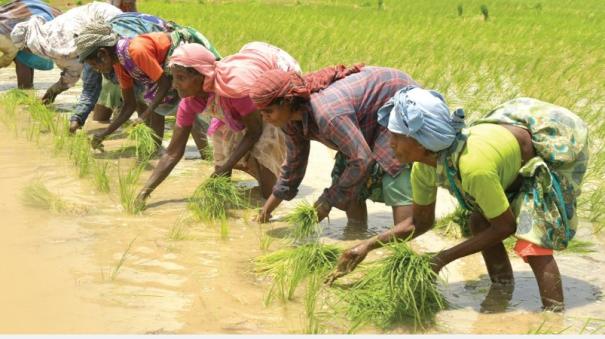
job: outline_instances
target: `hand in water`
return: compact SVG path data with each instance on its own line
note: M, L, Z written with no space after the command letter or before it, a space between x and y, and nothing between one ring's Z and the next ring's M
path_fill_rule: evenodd
M259 223L267 223L269 222L271 217L271 213L269 213L263 208L261 208L258 214L255 218L255 221Z
M141 211L144 208L146 200L149 196L150 192L146 189L142 189L137 196L135 200L135 206L140 207Z
M366 257L369 250L366 242L363 242L345 251L340 257L336 267L335 271L330 274L326 279L324 283L331 285L337 279L353 271Z
M104 151L104 147L102 143L104 139L105 138L98 134L94 134L91 141L91 146L93 149L97 149L103 151Z

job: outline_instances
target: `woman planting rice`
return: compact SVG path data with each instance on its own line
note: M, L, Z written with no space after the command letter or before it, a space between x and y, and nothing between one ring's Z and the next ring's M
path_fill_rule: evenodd
M330 282L354 269L370 251L398 238L418 237L434 225L436 191L438 186L446 187L456 196L462 206L472 211L469 222L473 236L460 244L440 252L432 258L433 271L439 272L443 266L459 258L481 251L492 282L513 282L512 268L502 241L513 234L518 238L514 251L530 265L536 277L543 305L547 309L558 310L563 307L563 295L561 277L553 255L553 249L560 250L565 248L574 235L577 224L576 202L588 160L587 127L581 119L566 109L531 98L520 98L505 102L467 129L463 129L464 123L462 110L457 110L451 117L442 96L435 92L409 87L401 90L379 112L380 123L392 132L391 145L401 162L413 162L412 181L414 204L413 218L398 224L391 230L361 243L345 252L341 258L337 269L327 281Z
M76 39L76 43L80 60L88 64L100 73L109 73L114 69L122 91L123 106L117 118L103 131L94 135L92 142L93 147L101 147L103 139L112 133L128 120L134 111L136 105L135 84L145 87L143 97L149 106L140 118L144 120L150 119L150 126L157 135L157 143L159 147L163 136L165 115L174 113L178 105L179 99L172 86L172 75L164 68L173 52L181 43L194 42L210 51L214 59L219 59L220 55L202 34L188 27L179 27L171 33L159 32L140 35L133 38L121 37L112 31L112 27L104 23L95 22L87 26ZM199 149L205 148L205 143L200 132L193 134Z
M23 89L28 89L33 87L33 83L34 69L45 70L52 69L53 65L52 61L18 49L11 40L10 35L14 27L21 22L28 20L31 16L36 15L41 16L44 20L49 21L62 13L58 10L41 1L37 0L13 0L0 6L0 51L3 55L0 59L0 67L5 67L14 61L16 66L17 84L18 88Z
M60 79L47 90L42 99L45 104L52 103L59 94L74 86L79 79L84 67L78 60L73 37L81 32L85 25L93 21L101 21L105 22L122 13L119 9L107 3L94 2L86 5L74 8L60 15L51 21L46 22L42 16L34 16L29 20L16 25L11 34L11 38L14 44L20 49L28 48L34 54L51 59L62 70Z
M108 121L114 108L121 106L121 97L120 88L115 79L114 71L107 75L107 79L103 80L103 76L92 68L89 64L85 64L82 76L83 86L82 92L74 110L74 114L70 117L70 131L74 132L78 129L82 128L90 112L94 110L94 118L98 121ZM113 32L124 38L131 38L143 34L155 32L169 32L172 28L169 23L162 19L151 15L139 13L123 13L108 21L112 28ZM146 108L145 102L139 101L137 111L143 113Z
M217 62L210 53L200 45L188 44L179 47L170 60L171 70L174 76L174 85L180 96L184 98L179 105L175 129L167 151L140 193L138 198L144 201L149 195L168 175L183 155L193 120L200 113L207 109L213 118L208 134L212 136L214 149L215 169L214 175L230 175L233 168L244 170L258 181L264 198L268 197L278 175L285 151L283 134L277 128L262 123L261 117L249 97L249 89L255 79L264 71L275 69L300 72L299 64L286 52L274 46L259 42L252 42L244 46L239 52Z
M376 113L401 87L416 84L409 76L402 72L387 68L357 66L349 68L339 66L327 68L304 76L277 70L264 73L254 84L251 94L252 99L261 112L265 121L283 129L286 136L287 155L279 178L270 197L263 207L258 219L265 223L270 217L271 213L284 199L289 200L295 196L306 171L310 148L310 140L316 140L338 151L334 168L332 186L325 191L315 204L320 222L328 215L332 207L345 210L350 224L367 225L366 199L383 202L392 207L394 220L397 224L411 215L411 188L409 182L410 168L399 163L388 144L389 136L386 129L378 124Z

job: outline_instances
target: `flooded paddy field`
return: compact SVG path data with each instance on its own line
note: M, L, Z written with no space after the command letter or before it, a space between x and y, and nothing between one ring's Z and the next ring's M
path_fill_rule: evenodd
M187 199L212 170L210 163L200 159L191 139L186 155L166 181L155 190L143 214L131 216L123 211L114 183L109 193L98 193L90 179L80 177L65 155L54 155L44 136L36 143L0 124L0 223L3 235L0 239L0 333L304 333L306 328L302 288L298 289L292 301L285 303L276 300L266 306L264 301L271 282L255 274L252 259L266 252L267 238L270 251L284 247L285 221L260 225L252 221L254 209L238 211L229 220L229 236L223 240L217 227L200 223L178 224L186 209ZM426 330L431 333L527 333L532 331L574 333L605 333L605 306L602 295L605 284L604 233L595 233L590 223L581 223L577 238L593 243L590 253L557 253L556 258L563 277L566 310L561 314L542 312L536 281L528 265L511 253L515 282L514 289L492 288L480 254L469 256L447 266L441 274L445 281L440 287L449 303L448 309L437 314L436 325ZM369 202L370 227L363 231L347 229L345 214L335 209L324 223L322 241L345 248L391 227L391 208ZM297 198L281 206L275 214L284 216L301 198L313 202L329 184L334 152L315 142L312 146L310 165ZM37 179L66 202L80 207L77 213L59 213L24 206L22 199L23 189ZM412 242L418 251L438 251L457 242L430 231ZM68 115L80 91L77 87L59 96L55 108ZM260 198L252 178L237 171L233 178L238 184L250 187L249 196L258 202ZM5 90L15 86L14 68L0 69L0 89ZM58 78L56 71L36 73L36 85L43 90ZM453 210L453 199L440 191L438 218ZM347 328L327 319L322 330L327 333L345 333ZM128 163L129 159L99 154L99 159L113 163ZM106 142L107 154L119 148L123 140L118 138ZM147 178L157 159L142 173L138 188ZM86 132L104 127L88 119ZM403 326L392 329L393 333L410 333L413 328ZM382 332L374 328L361 328L362 333ZM370 255L371 260L384 254L379 250Z

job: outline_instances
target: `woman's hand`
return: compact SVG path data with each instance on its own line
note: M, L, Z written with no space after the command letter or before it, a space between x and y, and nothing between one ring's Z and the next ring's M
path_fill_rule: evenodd
M345 251L340 257L336 267L335 271L330 274L325 281L325 283L331 285L337 279L353 271L366 257L369 251L369 247L367 241L364 241L359 244Z

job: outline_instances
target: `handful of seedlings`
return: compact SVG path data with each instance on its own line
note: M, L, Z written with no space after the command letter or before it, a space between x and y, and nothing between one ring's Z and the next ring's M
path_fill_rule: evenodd
M260 274L271 277L273 282L265 301L268 304L276 294L282 301L291 300L298 286L307 278L321 279L334 268L341 251L338 247L331 245L326 245L319 242L321 230L315 208L307 202L301 202L286 219L292 228L289 233L289 237L293 244L303 244L299 246L279 250L259 257L255 259L255 271ZM305 300L315 300L315 296L321 286L317 284L308 284ZM308 314L310 320L312 315Z
M371 324L386 329L396 324L412 322L416 328L423 328L433 323L436 313L446 308L446 302L436 284L438 276L431 268L429 255L418 255L404 242L395 242L385 245L385 249L389 252L389 255L366 266L363 277L348 288L343 288L336 290L341 300L345 301L344 312L353 325L351 331L362 325Z
M188 203L188 207L196 221L208 222L213 223L220 222L221 230L221 236L225 239L228 235L229 231L227 223L227 210L233 208L245 208L247 205L244 200L242 190L233 183L229 177L223 176L215 176L207 179L197 188L189 199Z
M65 201L58 195L49 191L47 187L40 181L36 180L25 187L22 192L21 200L24 205L35 208L48 210L54 213L63 214L72 214L79 215L84 214L88 211L85 207L72 204Z
M127 130L127 138L130 142L134 143L135 148L135 152L136 158L140 161L145 161L149 160L156 150L156 141L158 138L152 129L143 123L140 123L135 125L130 126Z
M266 304L270 303L276 294L282 301L291 300L297 287L303 281L308 277L317 274L324 276L333 269L339 256L341 251L338 247L331 245L325 245L317 243L312 243L296 247L283 249L255 258L255 271L260 274L272 277L273 283L265 300Z
M291 239L298 243L310 240L313 241L317 241L321 233L321 229L318 220L317 210L307 201L303 201L296 206L291 214L286 217L286 220L291 227L289 235Z

